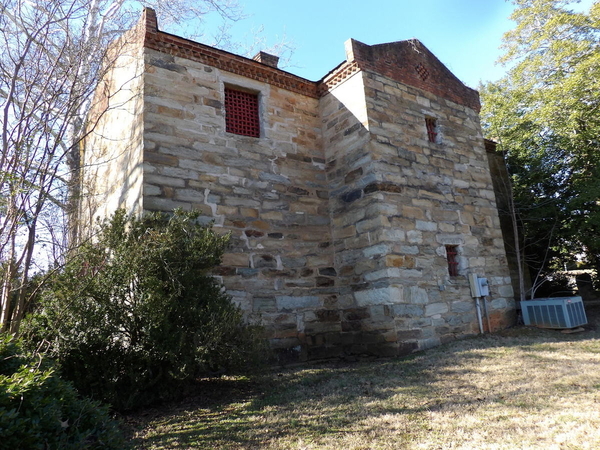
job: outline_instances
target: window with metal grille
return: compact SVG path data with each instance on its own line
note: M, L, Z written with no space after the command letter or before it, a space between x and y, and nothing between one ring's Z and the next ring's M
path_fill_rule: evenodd
M259 107L258 98L258 94L241 91L225 87L225 109L226 131L235 134L254 137L260 137Z
M454 245L446 245L446 254L447 258L448 270L450 276L458 276L458 246Z
M437 134L437 124L436 119L432 118L425 118L425 121L427 132L429 142L436 142Z
M420 63L415 66L415 70L416 70L420 78L424 81L429 77L429 73L427 69L423 64Z

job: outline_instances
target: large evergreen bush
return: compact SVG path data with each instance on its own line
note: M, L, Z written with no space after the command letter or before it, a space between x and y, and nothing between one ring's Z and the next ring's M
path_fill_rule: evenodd
M197 214L177 211L172 215L153 214L139 219L129 219L121 210L102 225L95 242L83 245L42 295L40 310L25 323L25 337L32 346L46 341L49 354L57 360L62 375L74 383L81 393L105 401L122 410L176 397L183 385L198 376L216 371L244 369L255 364L264 354L260 330L244 324L241 313L209 272L219 262L229 237L218 235L211 228L197 224Z
M53 369L44 361L22 353L19 345L6 334L0 334L0 449L58 449L62 450L97 449L123 449L125 444L117 424L109 415L107 409L96 402L80 397L69 383L59 378Z

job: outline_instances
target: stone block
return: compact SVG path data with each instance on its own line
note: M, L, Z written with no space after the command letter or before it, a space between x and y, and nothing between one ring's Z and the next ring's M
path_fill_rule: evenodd
M364 279L367 281L373 281L381 279L388 279L400 276L400 270L397 268L387 268L379 270L372 272L364 274Z
M362 252L365 257L369 258L386 254L390 252L390 246L386 244L379 244L365 248Z
M406 295L405 299L407 303L418 304L425 304L429 303L429 298L426 290L421 288L417 286L410 286L406 291Z
M475 300L471 301L456 301L451 303L451 310L454 312L461 313L465 313L471 311L475 308Z
M502 285L498 287L498 293L501 297L512 298L514 295L513 287L510 285Z
M504 309L508 307L508 303L506 299L504 298L497 298L491 301L491 309L497 310L498 309Z
M415 230L411 230L406 233L406 238L409 243L414 244L422 244L423 242L423 234L421 231Z
M252 301L253 305L253 312L274 312L277 310L275 298L273 297L254 297Z
M361 306L374 305L401 303L403 299L403 288L400 286L390 286L388 287L375 289L371 289L355 292L354 295L357 305Z
M421 306L409 304L396 304L398 305L393 305L392 310L394 316L399 317L404 317L408 318L413 317L421 317L424 312L424 308Z
M444 314L448 312L448 304L444 303L432 303L434 304L430 304L426 305L425 310L425 316L432 316L437 315Z
M276 296L276 303L278 311L289 311L303 309L313 308L317 308L320 304L319 297L313 296Z
M428 221L418 220L416 222L416 228L417 230L426 231L437 231L437 223Z

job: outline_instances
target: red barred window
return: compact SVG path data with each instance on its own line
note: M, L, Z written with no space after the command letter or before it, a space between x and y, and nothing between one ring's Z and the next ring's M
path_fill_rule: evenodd
M448 268L449 275L454 277L459 275L458 270L458 246L454 245L446 245L446 254L447 258Z
M425 120L428 138L429 142L436 142L437 132L437 126L436 119L432 118L426 118Z
M260 137L259 109L258 102L258 95L225 87L225 94L226 131L235 134L254 137Z

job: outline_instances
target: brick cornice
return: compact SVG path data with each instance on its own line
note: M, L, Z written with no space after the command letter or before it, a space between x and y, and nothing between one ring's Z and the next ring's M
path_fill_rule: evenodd
M327 74L322 80L314 82L274 67L237 55L177 36L159 30L155 11L147 7L139 24L144 40L144 47L175 56L184 58L242 76L314 98L322 97L334 87L360 71L372 72L413 87L423 90L465 106L479 112L480 105L478 92L464 85L422 44L418 40L402 41L372 46L350 39L346 44L347 60Z
M164 53L194 61L229 72L314 98L319 98L317 83L256 61L221 50L158 30L155 12L151 8L146 8L142 19L145 23L144 47Z
M334 87L350 77L361 70L361 69L355 60L350 62L346 61L327 74L318 84L318 92L320 96L322 96L329 92Z

